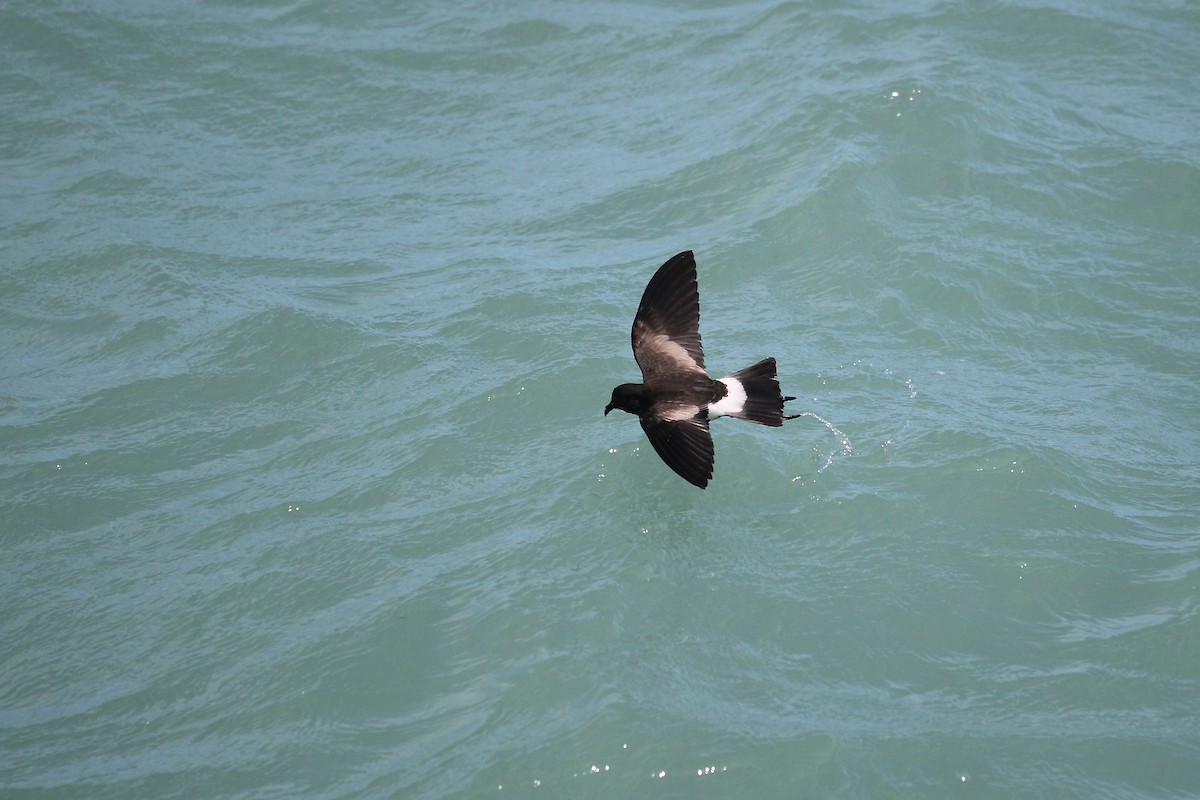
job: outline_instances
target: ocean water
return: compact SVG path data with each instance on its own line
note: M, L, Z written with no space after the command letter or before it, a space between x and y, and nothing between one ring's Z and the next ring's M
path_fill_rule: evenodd
M1184 798L1200 794L1200 7L1191 2L613 3L160 2L20 0L0 6L0 795L33 798L902 797ZM707 492L686 485L655 457L633 417L601 414L613 385L637 378L628 331L644 283L663 260L687 247L697 252L707 364L717 377L772 354L799 418L776 430L724 419L714 423L716 474Z

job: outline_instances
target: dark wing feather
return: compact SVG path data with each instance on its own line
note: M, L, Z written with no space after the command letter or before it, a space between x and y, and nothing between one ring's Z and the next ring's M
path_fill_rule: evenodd
M687 481L703 489L712 477L714 458L714 450L707 419L694 417L689 419L656 421L646 418L641 418L641 424L655 450L665 463Z
M671 258L660 267L646 287L633 323L631 338L635 358L642 370L644 383L652 387L668 375L677 380L681 373L692 372L707 377L699 329L699 300L695 261L692 251L684 251Z

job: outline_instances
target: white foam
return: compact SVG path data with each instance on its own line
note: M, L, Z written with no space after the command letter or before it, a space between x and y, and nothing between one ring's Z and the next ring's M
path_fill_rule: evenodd
M708 413L710 418L726 415L734 415L739 413L743 410L747 397L744 387L740 381L731 377L725 377L720 380L727 388L727 395L715 403L709 404Z

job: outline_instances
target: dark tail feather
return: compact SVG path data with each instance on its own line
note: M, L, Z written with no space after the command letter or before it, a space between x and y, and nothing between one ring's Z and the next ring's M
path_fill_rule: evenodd
M772 357L768 357L753 365L733 373L728 377L736 379L742 384L747 396L741 412L732 416L765 425L776 427L782 425L784 420L794 418L799 415L787 416L783 414L784 401L796 399L790 396L782 396L779 384L776 378L776 360Z

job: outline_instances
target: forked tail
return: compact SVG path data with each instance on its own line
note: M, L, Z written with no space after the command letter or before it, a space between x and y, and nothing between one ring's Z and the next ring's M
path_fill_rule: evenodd
M729 384L729 380L738 381L745 396L740 408L731 408L723 412L730 416L773 427L781 426L785 420L794 418L799 415L784 416L783 402L796 398L789 396L783 396L776 375L776 360L772 357L768 357L751 366L733 373L723 380L729 388L731 396L735 393L735 387Z

